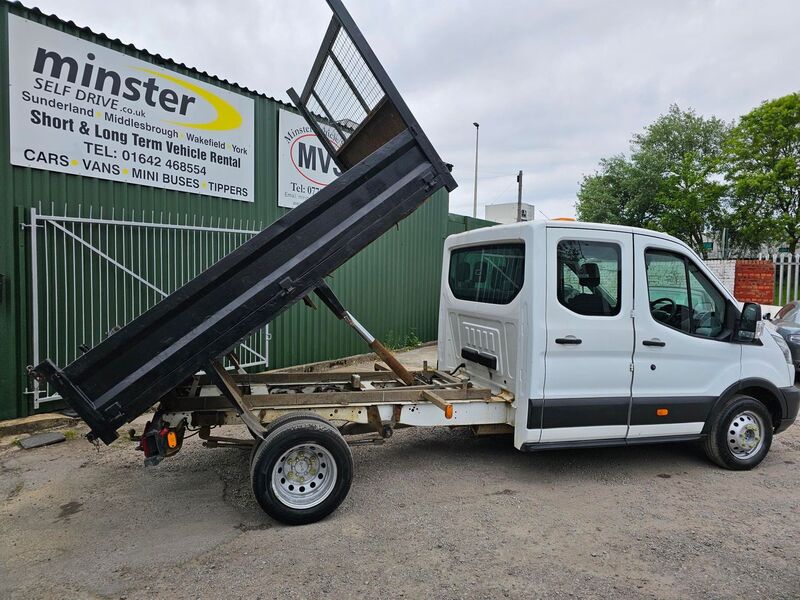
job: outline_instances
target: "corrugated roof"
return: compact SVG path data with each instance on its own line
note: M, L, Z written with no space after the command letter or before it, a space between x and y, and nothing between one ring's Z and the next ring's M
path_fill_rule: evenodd
M143 48L139 48L130 43L126 43L118 38L111 38L103 33L97 32L86 26L81 27L73 21L63 19L54 14L47 14L35 7L29 7L18 1L0 0L8 5L68 26L76 30L93 35L102 40L110 42L135 52L145 54L158 61L160 66L181 68L193 74L202 76L215 82L237 88L243 92L268 99L284 106L294 108L293 105L258 91L187 65Z

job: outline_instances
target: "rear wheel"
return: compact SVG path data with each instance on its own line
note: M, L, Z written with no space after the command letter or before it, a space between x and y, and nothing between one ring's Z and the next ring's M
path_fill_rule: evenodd
M295 525L315 522L325 517L338 507L347 495L352 481L353 463L349 446L335 427L318 417L306 417L287 422L275 428L258 447L251 462L251 480L254 494L262 509L275 519L287 524Z
M263 438L256 435L248 429L255 440L250 453L250 465L252 463L256 453L263 440L267 438L275 429L287 423L304 419L319 419L318 415L309 411L300 411L296 412L292 412L282 415L265 425L264 437Z
M743 395L737 395L725 402L714 419L705 442L705 450L708 458L722 467L734 470L746 470L754 468L764 459L770 448L774 431L771 415L765 406L754 398Z

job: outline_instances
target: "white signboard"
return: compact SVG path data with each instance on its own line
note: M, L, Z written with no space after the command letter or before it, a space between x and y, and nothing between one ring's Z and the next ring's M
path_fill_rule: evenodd
M294 208L334 180L340 173L334 162L303 117L295 113L281 109L279 113L279 154L278 177L278 207ZM331 143L337 143L332 134Z
M13 15L9 15L9 55L11 164L251 202L254 198L254 100L185 76Z

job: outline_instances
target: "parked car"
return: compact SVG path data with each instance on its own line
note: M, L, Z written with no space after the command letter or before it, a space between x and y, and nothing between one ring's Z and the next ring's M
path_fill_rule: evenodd
M785 305L775 316L772 321L778 333L785 339L791 353L793 363L800 375L800 301L796 300Z

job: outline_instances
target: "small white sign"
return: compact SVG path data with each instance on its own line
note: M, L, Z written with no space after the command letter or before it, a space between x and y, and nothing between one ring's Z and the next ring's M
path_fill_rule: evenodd
M333 160L302 116L280 108L279 115L279 154L278 177L278 206L288 208L296 207L333 181L341 173ZM336 144L336 133L331 133L331 143Z
M163 68L14 15L8 15L11 164L22 166L251 202L254 198L254 101L249 98Z

